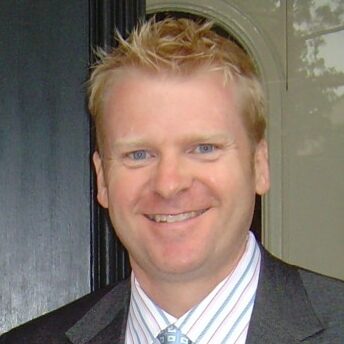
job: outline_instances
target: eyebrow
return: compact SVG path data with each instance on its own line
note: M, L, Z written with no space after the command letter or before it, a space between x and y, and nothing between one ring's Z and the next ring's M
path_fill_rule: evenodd
M128 149L133 148L135 148L143 146L147 146L148 144L147 140L141 139L132 139L128 138L130 139L122 139L115 142L111 144L111 148L112 150L116 150L124 148Z
M181 143L192 144L202 142L233 142L235 136L228 133L219 133L211 134L205 133L206 134L201 134L193 134L187 135L180 140ZM143 147L151 146L151 143L149 139L139 138L127 138L129 139L124 138L117 141L111 144L111 150L120 150L124 148L127 149L133 149Z
M230 142L234 141L234 135L233 135L229 133L217 133L213 134L209 133L211 134L199 134L191 135L188 137L186 137L185 141L193 143L200 142L225 142L230 141Z

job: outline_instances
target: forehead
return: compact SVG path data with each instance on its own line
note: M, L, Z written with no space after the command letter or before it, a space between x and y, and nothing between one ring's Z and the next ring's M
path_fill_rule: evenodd
M103 129L105 135L120 137L146 133L154 136L165 130L165 134L169 135L202 131L212 131L226 130L230 127L237 126L239 118L235 87L232 83L225 85L222 73L202 70L194 74L186 76L174 75L163 73L154 73L133 69L129 69L121 73L112 84L107 93L104 104Z
M134 85L142 86L142 85L153 88L154 84L162 84L166 87L172 88L178 84L180 86L189 84L186 82L190 81L190 85L195 91L200 90L205 84L216 84L219 88L224 89L227 82L227 77L225 72L219 70L215 67L197 67L193 70L188 71L160 70L152 70L140 67L126 66L112 72L112 74L108 79L104 94L104 104L106 104L109 98L116 97L121 91L126 92L130 95L135 93L136 89ZM235 86L233 81L226 91L234 92L232 90Z

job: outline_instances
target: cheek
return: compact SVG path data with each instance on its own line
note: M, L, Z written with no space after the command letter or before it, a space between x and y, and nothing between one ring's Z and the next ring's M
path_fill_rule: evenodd
M209 189L213 190L214 193L228 197L228 192L235 189L239 189L242 183L242 179L244 179L245 172L239 164L231 164L213 165L211 169L203 169L202 174L200 178L204 183L208 185Z
M109 214L111 221L116 233L123 245L127 247L128 243L128 239L130 242L133 232L129 229L133 227L133 204L135 204L136 194L133 189L134 189L132 184L130 180L126 178L116 178L111 181L108 186L109 190Z
M135 210L135 206L142 195L144 190L145 180L142 175L133 171L128 171L121 168L116 169L118 170L113 169L111 173L108 176L109 206L112 210L112 212L129 212Z
M209 189L212 193L222 204L227 210L225 211L231 212L228 208L239 207L247 207L247 205L251 203L251 199L254 199L255 195L255 181L253 172L250 164L243 164L236 162L237 163L227 164L220 166L214 167L205 180Z

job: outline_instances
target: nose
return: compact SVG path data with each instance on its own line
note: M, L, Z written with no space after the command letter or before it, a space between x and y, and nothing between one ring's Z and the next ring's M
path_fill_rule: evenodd
M183 160L176 157L170 157L161 158L156 167L153 177L153 186L154 192L158 194L162 197L169 200L181 192L185 191L191 187L192 183L192 177L191 173L186 164L181 161Z

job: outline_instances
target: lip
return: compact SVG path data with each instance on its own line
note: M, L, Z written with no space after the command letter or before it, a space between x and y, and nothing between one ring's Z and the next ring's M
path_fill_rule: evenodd
M196 219L198 218L209 210L209 208L205 208L203 209L195 210L176 213L164 213L148 214L144 214L144 215L150 222L158 224L177 224L184 223L191 220Z

